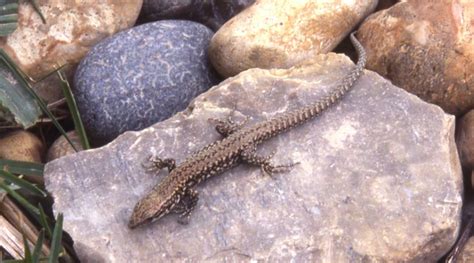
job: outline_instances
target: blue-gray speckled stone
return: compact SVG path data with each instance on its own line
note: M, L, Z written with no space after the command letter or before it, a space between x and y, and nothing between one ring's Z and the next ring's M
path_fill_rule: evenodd
M101 42L93 48L80 64L75 74L75 94L80 113L89 135L97 145L110 141L123 132L130 130L139 130L163 120L184 109L192 99L218 82L218 77L208 61L207 48L213 33L210 29L202 25L191 21L167 20L142 25L119 33Z

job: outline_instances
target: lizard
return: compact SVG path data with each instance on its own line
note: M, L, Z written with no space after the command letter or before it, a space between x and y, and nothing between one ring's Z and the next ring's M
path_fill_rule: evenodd
M344 77L339 85L328 95L315 102L297 109L280 114L274 117L247 127L243 127L246 122L235 123L230 119L225 121L217 120L216 130L223 138L206 146L189 157L177 166L175 160L170 158L164 159L154 157L150 160L152 164L152 170L168 169L169 174L165 177L144 197L138 202L134 208L128 224L130 229L157 220L167 214L172 213L180 213L180 219L189 219L189 215L198 202L198 193L194 188L194 186L211 177L219 174L241 163L246 163L260 166L263 172L270 175L287 170L295 164L273 165L270 160L273 155L267 156L261 156L256 153L256 147L266 140L292 128L303 124L319 115L326 109L338 102L354 85L362 74L366 63L366 53L362 44L358 41L354 32L350 34L350 39L357 52L358 60L354 68ZM188 222L179 221L183 224Z

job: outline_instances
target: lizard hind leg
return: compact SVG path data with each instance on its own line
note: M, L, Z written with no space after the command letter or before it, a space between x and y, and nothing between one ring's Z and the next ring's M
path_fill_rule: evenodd
M216 124L215 128L218 133L224 137L226 137L242 128L243 126L247 124L249 118L250 117L246 116L244 121L238 123L234 121L231 116L232 114L231 112L226 119L220 119L210 118L209 120L215 123Z
M161 170L163 168L167 168L170 173L176 166L176 162L175 160L170 158L164 159L154 156L150 156L142 165L144 169L148 172L157 172Z
M256 153L256 147L252 146L243 151L241 155L241 159L245 162L254 165L260 166L262 174L271 176L276 173L286 172L290 170L295 165L299 164L299 162L291 162L287 164L277 165L271 164L271 159L276 152L274 150L269 156L261 156Z
M196 206L199 199L197 191L193 189L189 188L187 188L180 200L179 203L174 206L172 212L175 213L180 214L179 217L178 222L181 224L188 224L189 222L190 215L192 211Z

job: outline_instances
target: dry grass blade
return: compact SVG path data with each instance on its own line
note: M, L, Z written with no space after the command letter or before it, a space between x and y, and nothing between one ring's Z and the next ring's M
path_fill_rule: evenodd
M22 242L22 236L20 232L2 216L0 214L0 232L2 233L0 236L0 246L4 248L13 258L18 259L22 259L24 254L24 248Z
M29 202L22 196L16 192L17 191L12 190L10 186L2 182L0 182L0 188L4 190L13 198L24 207L25 207L26 210L34 216L37 217L40 215L39 209L34 206Z
M0 196L0 221L3 223L0 223L0 240L2 240L2 235L5 233L9 233L10 248L17 248L12 244L18 244L22 243L22 236L26 237L27 240L31 243L38 240L41 235L31 221L24 215L22 210L7 196L4 194ZM42 258L49 254L49 248L43 243L40 248L37 248L38 244L36 243L35 249L37 255L39 253ZM23 256L24 254L24 248L15 250L19 253L18 256ZM8 252L13 256L13 252L9 250ZM11 238L13 237L17 238L13 241ZM5 242L5 239L3 239L1 242ZM32 256L36 255L34 251ZM0 246L4 246L1 243ZM20 257L13 257L18 258Z

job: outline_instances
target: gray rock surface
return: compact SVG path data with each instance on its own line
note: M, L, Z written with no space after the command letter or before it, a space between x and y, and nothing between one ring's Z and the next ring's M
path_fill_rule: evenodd
M289 172L276 175L274 179L262 175L259 168L241 165L198 186L200 199L188 225L180 225L173 214L150 225L133 230L127 228L128 219L136 202L166 175L165 170L158 175L145 173L140 164L151 154L175 158L179 162L198 149L220 138L207 119L227 117L234 109L234 119L243 120L245 115L250 116L250 124L273 116L278 113L310 103L332 89L353 66L345 56L332 54L318 56L306 65L285 70L251 69L225 81L194 100L187 110L140 132L127 132L105 147L67 156L46 164L45 183L55 200L54 211L64 213L64 229L73 237L78 255L84 262L153 262L170 260L239 261L260 260L272 262L276 260L302 262L435 261L448 251L457 237L462 203L462 177L454 141L454 117L394 86L374 73L367 70L361 80L342 102L329 109L317 119L270 140L258 148L263 155L275 149L274 163L285 163L291 160L301 162Z
M245 8L255 2L255 0L216 0L204 1L182 0L145 0L139 18L139 22L155 21L165 19L182 19L196 21L201 23L215 30L217 30L228 20Z
M142 129L167 118L186 107L192 99L212 86L217 83L217 76L210 66L207 56L207 48L213 32L203 25L189 21L168 20L142 25L117 34L94 47L84 60L80 63L75 76L75 96L87 131L97 144L108 142L125 131Z

